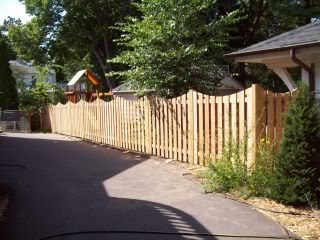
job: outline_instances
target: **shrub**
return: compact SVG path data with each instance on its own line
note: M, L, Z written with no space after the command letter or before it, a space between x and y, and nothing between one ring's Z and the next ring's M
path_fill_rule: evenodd
M310 199L319 200L320 158L320 125L319 108L314 97L310 95L306 85L300 85L297 94L289 105L287 113L284 116L284 130L280 148L276 156L275 167L275 183L272 195L275 199L288 204L299 204L308 202Z
M272 145L268 142L261 141L258 147L257 154L254 166L252 166L251 172L248 185L250 195L255 196L259 196L266 197L270 196L274 181L274 161L273 156Z
M281 202L288 204L302 204L316 202L320 202L320 112L319 107L314 97L310 95L306 86L300 84L297 94L290 103L287 111L284 115L284 131L280 146L274 157L271 144L263 141L259 143L255 164L248 170L245 161L245 154L246 138L239 145L234 140L224 147L221 157L215 161L211 161L207 169L203 174L203 184L206 191L234 191L251 196L257 196L270 197Z
M238 144L234 141L230 141L223 149L222 153L220 157L214 161L213 160L209 161L209 165L202 175L203 179L203 186L206 191L210 191L225 192L245 186L247 184L248 180L247 168L245 162L245 156L243 144Z
M202 182L205 192L215 191L218 192L235 192L242 195L249 196L270 196L273 179L273 158L271 144L264 142L260 143L257 151L257 155L255 163L251 168L247 168L246 159L246 147L247 137L239 143L236 141L232 141L224 147L220 158L214 161L209 161L209 165L202 175Z

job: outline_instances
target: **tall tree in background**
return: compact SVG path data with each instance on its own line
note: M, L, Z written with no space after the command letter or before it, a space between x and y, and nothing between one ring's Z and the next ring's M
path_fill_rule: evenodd
M119 21L123 21L126 16L133 14L130 0L75 0L71 1L57 0L46 1L38 0L20 0L25 4L27 12L34 16L31 22L21 26L17 25L9 30L11 40L17 43L14 48L23 56L29 57L33 53L35 54L32 58L41 60L37 63L48 62L58 65L65 66L93 67L95 72L99 74L100 78L104 79L108 88L116 87L113 77L106 77L106 73L110 72L114 66L106 61L118 53L118 51L113 41L118 32L111 28ZM38 51L34 51L23 44L29 42L34 46L39 47ZM64 73L69 76L75 73L68 69L64 68ZM39 52L43 59L40 59L35 53ZM71 67L72 71L75 68ZM28 51L31 52L29 56Z
M209 83L208 91L212 92L213 87L218 81L214 80L212 85L207 81L217 68L209 66L230 64L235 77L246 85L255 82L264 83L266 87L271 86L272 91L281 88L281 81L270 71L263 66L228 63L222 55L227 52L246 47L260 41L302 25L320 16L320 4L318 0L217 0L213 1L205 0L181 0L177 1L151 0L146 1L120 0L20 0L25 4L27 12L34 16L31 22L22 24L17 21L8 21L8 35L11 42L18 55L26 60L31 60L40 65L59 65L63 68L56 69L58 78L65 76L69 78L80 68L92 68L104 81L109 89L117 85L116 78L105 74L112 72L120 72L125 64L133 67L133 59L124 60L125 53L129 53L132 49L145 46L149 48L147 57L153 58L154 62L146 62L144 66L157 67L154 71L154 78L163 79L164 73L161 69L171 68L171 72L181 72L187 84L180 85L195 88L194 82L204 86L204 82ZM138 16L135 23L132 22L122 27L126 34L132 36L132 41L125 37L121 39L123 44L115 45L114 39L120 39L120 33L114 26L119 22L125 22L128 16ZM207 62L207 71L203 68L200 75L194 76L195 68L188 69L188 65L183 65L186 61L198 63L200 58ZM182 81L178 80L176 85L167 75L167 86L164 81L161 89L169 88L174 90L168 95L175 95L175 90ZM231 19L229 14L235 12L237 21L227 28L222 23ZM162 49L168 49L161 55L158 51L152 52L152 45L156 46L161 44ZM120 51L125 51L117 61L107 61L118 55ZM146 86L142 80L138 83L141 89L152 86ZM133 6L132 2L141 2L137 11ZM187 60L187 56L196 55L198 56ZM163 64L157 63L156 59L161 59ZM201 82L201 73L206 80ZM198 79L191 84L191 78ZM172 57L180 55L180 59ZM143 32L144 28L151 31ZM156 88L160 85L155 81ZM141 70L140 66L134 70ZM143 64L143 61L135 65Z
M17 109L18 105L16 82L12 75L12 72L9 65L9 60L14 58L14 54L13 52L6 41L6 38L0 34L0 108L3 109Z
M309 23L313 20L320 19L320 0L298 0L300 1L294 0L271 0L271 6L274 12L280 22L280 24L284 30L288 30L298 26L304 25Z
M49 57L47 54L47 49L48 45L46 43L46 37L45 39L46 34L43 30L36 18L34 18L25 24L16 21L9 23L8 28L8 37L14 50L15 50L18 56L24 60L32 62L37 65L45 65L49 62Z
M183 93L188 89L192 88L204 92L212 94L219 81L219 74L216 70L223 64L228 64L222 57L224 53L243 48L281 33L305 24L320 15L319 1L309 0L302 1L286 0L279 1L273 0L226 0L208 1L204 0L192 1L164 1L150 0L136 5L144 17L140 19L131 19L131 23L119 26L124 33L119 42L127 50L111 61L128 65L129 70L115 73L125 78L133 87L138 89L142 92L152 89L163 95L172 96ZM261 65L246 65L242 63L229 62L234 73L234 77L244 84L248 85L259 82L266 88L276 91L285 91L286 87L281 80L272 71Z
M144 18L130 18L129 23L119 25L119 29L124 33L119 40L119 45L124 46L125 50L111 62L128 65L129 69L122 71L115 71L112 73L122 77L135 89L136 89L142 94L151 90L163 96L171 97L186 93L190 88L208 94L213 94L219 83L225 74L221 66L223 63L222 59L225 46L228 40L227 27L236 20L230 13L224 16L219 16L218 8L214 1L200 0L189 1L183 0L149 0L136 5L138 9L142 14Z

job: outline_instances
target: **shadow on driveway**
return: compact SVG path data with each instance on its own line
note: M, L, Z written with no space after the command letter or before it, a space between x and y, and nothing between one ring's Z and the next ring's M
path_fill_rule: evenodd
M0 228L0 239L5 240L37 240L59 234L75 232L87 232L87 233L56 237L47 239L61 240L104 239L215 239L214 237L198 236L191 235L197 233L209 233L207 229L191 216L182 211L163 204L147 201L132 199L110 197L103 185L104 181L141 163L147 159L142 156L137 158L135 154L124 154L118 151L75 140L71 140L62 136L38 134L1 134L0 139L0 164L15 164L24 166L28 169L5 166L0 167L0 183L2 192L10 191L10 202L6 214L6 221ZM112 231L108 234L102 233L90 233L90 231ZM169 235L151 234L153 232L174 233ZM143 234L138 232L149 232L149 234Z

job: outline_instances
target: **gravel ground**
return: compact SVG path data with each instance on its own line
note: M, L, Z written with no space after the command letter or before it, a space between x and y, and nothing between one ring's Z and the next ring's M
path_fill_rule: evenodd
M272 209L274 212L257 209L258 210L272 219L277 221L288 229L292 232L306 240L320 240L320 210L313 210L309 208L297 208L280 204L268 199L262 198L253 198L246 200L250 205L251 204L260 208L268 209ZM275 213L277 212L284 212L282 213Z

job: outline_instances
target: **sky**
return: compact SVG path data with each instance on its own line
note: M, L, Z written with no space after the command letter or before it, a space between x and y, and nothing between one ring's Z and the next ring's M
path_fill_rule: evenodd
M24 23L32 18L27 14L25 12L25 6L17 0L0 0L0 24L2 24L3 20L7 18L9 16L16 18L20 18L22 21Z

